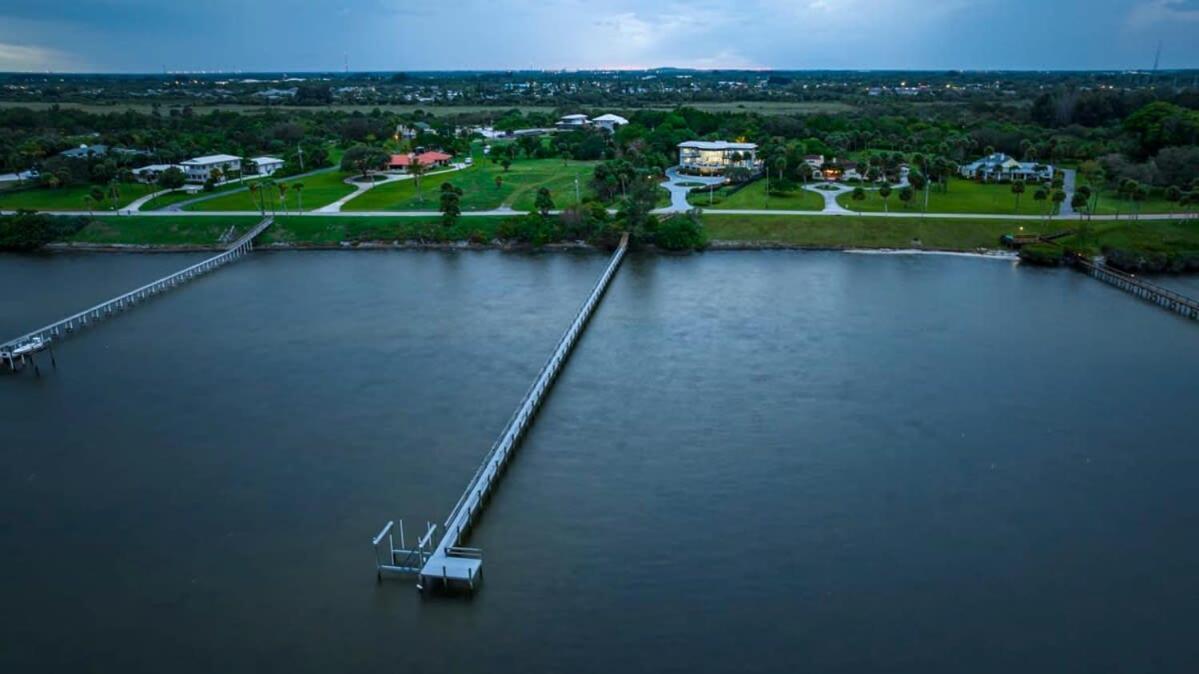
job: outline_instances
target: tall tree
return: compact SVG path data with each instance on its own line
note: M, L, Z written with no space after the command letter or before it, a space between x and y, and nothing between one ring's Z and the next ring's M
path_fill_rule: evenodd
M536 210L543 217L548 216L555 206L552 197L551 191L546 187L542 187L538 189L534 205Z
M1015 213L1019 213L1019 207L1021 198L1026 189L1026 185L1023 179L1017 179L1011 183L1011 191L1015 196Z
M296 194L298 204L298 208L299 214L303 215L302 200L302 193L304 185L300 182L292 183L292 188Z
M447 181L441 185L440 190L439 208L443 215L443 224L446 228L453 226L461 212L460 200L464 190Z
M878 189L878 193L884 204L884 209L886 213L889 213L889 198L893 191L892 187L887 182L883 182L881 186Z

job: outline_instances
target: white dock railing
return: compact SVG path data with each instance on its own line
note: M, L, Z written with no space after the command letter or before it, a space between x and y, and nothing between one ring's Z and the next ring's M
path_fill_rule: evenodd
M39 343L48 345L54 340L91 324L150 297L222 266L239 258L251 250L253 240L273 223L273 218L264 219L220 254L165 277L11 340L0 344L0 361L11 363L12 354L23 346Z
M461 546L475 518L481 511L486 498L492 490L509 458L531 424L536 413L579 339L626 254L629 236L625 234L606 268L555 349L499 436L486 455L445 522L441 539L425 559L420 575L421 581L442 579L447 582L457 580L474 585L474 576L456 576L452 568L472 570L468 574L481 567L481 551ZM472 564L446 566L449 560L468 561Z

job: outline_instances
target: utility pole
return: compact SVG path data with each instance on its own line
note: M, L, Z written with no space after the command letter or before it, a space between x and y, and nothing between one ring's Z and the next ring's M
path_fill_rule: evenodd
M575 188L576 194L576 205L580 205L581 203L579 180L577 174L574 179Z
M304 170L303 150L301 145L297 144L297 149L301 172L305 171Z

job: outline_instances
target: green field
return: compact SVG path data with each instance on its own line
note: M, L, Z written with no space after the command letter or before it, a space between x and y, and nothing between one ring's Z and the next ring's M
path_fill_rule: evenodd
M88 209L83 198L92 190L91 184L56 188L41 187L0 192L0 209L6 210L27 209L43 211L83 211ZM140 183L122 183L120 188L119 209L132 201L149 193L153 189ZM106 197L102 202L95 205L95 211L110 210L109 202ZM103 190L107 186L98 186Z
M415 180L405 180L378 186L349 201L341 208L345 212L359 211L414 210L438 211L439 206L438 191L442 182L449 182L464 190L460 205L464 212L496 209L505 205L523 212L532 209L537 191L541 187L549 187L556 206L562 208L575 203L575 176L579 179L581 197L585 199L590 195L588 184L596 162L572 161L564 165L560 159L518 159L506 173L501 166L488 160L477 160L473 166L464 170L437 175L429 174L422 179L423 200L417 198ZM502 185L497 188L495 181L496 175L503 178Z
M498 115L516 108L523 113L553 113L558 109L553 106L507 105L467 105L455 106L423 104L340 104L324 106L262 105L231 104L195 105L193 101L162 101L159 109L163 111L190 105L196 115L215 111L249 113L271 111L306 111L317 112L332 111L368 113L376 109L388 112L407 114L420 110L436 116L484 112ZM797 102L744 101L686 103L686 106L712 112L754 112L765 115L798 114L830 114L854 110L852 106L841 102L821 101ZM21 107L40 111L55 106L65 109L77 109L92 113L110 113L131 110L144 114L151 114L155 109L151 103L131 103L127 102L97 103L61 102L57 103L0 101L0 107ZM650 109L672 110L679 106L665 105L644 106Z
M999 248L1002 234L1017 232L1022 226L1025 234L1044 233L1061 229L1061 223L1052 222L984 220L960 220L924 218L889 218L845 216L764 215L722 215L717 211L707 211L704 216L704 224L710 239L716 241L772 242L786 245L841 248L915 248L964 251Z
M350 216L287 216L277 217L275 224L262 236L262 244L279 243L318 245L336 245L344 241L383 242L403 241L416 238L423 232L433 232L449 241L467 240L473 232L487 240L494 238L496 229L505 218L492 216L462 216L450 229L444 229L440 215L395 218Z
M1133 204L1112 190L1104 190L1099 193L1099 198L1095 208L1095 215L1131 214L1134 208ZM1181 211L1181 207L1177 203L1166 200L1159 189L1151 192L1149 197L1138 205L1139 212L1143 214L1166 213L1177 213Z
M1199 252L1199 219L1173 220L1146 220L1132 221L1126 220L1081 222L1076 220L1071 222L1070 227L1081 233L1058 241L1061 245L1087 249L1096 254L1107 248L1173 253L1178 252Z
M688 203L701 208L717 210L724 209L749 209L802 210L819 211L823 209L824 202L821 196L806 190L798 189L786 196L770 195L767 201L765 180L759 179L732 193L728 187L719 187L710 197L708 189L697 188L688 194Z
M1032 197L1037 188L1029 184L1020 199L1018 212L1015 195L1011 191L1009 184L983 183L955 178L950 181L948 192L941 192L936 185L929 188L928 213L968 213L1042 215L1046 212L1046 202L1038 202ZM876 190L866 190L867 198L859 203L853 200L848 192L838 197L837 202L847 209L864 212L884 212L884 204ZM899 188L894 188L889 199L890 212L921 212L924 202L924 191L916 193L906 209L898 197Z
M152 216L109 216L96 219L73 237L70 241L83 243L167 246L178 245L217 245L222 235L232 225L239 234L246 231L260 220L255 216L224 217Z
M301 196L297 196L295 189L289 189L286 195L286 206L291 211L297 210L301 200L305 211L324 206L353 192L354 188L344 183L344 179L351 175L335 170L312 175L293 178L278 178L276 182L291 185L302 183ZM249 190L241 189L230 194L184 207L184 210L205 212L220 211L259 210L258 198L251 195ZM275 208L280 212L284 210L276 191L273 196ZM268 212L271 205L268 200L267 207Z

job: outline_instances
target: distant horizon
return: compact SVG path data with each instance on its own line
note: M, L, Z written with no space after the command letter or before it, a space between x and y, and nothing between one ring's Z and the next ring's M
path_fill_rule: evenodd
M39 0L7 0L0 9L0 71L14 73L111 74L281 72L400 72L642 70L665 67L705 70L1077 72L1199 69L1199 0L1105 0L1100 7L1090 0L941 0L745 0L735 5L717 0L682 0L536 3L532 0L457 0L453 3L416 5L398 0L310 0L306 2L213 0L203 3L164 3L158 0L78 0L54 6Z
M212 70L122 71L0 71L0 76L145 76L200 75L223 76L276 75L292 76L315 75L368 75L474 73L491 74L550 73L640 73L670 71L706 73L876 73L881 74L892 73L975 74L979 73L1062 74L1092 73L1099 74L1140 74L1199 73L1199 67L1157 68L1030 68L776 68L714 67L708 68L665 66L654 66L642 68L486 68L406 69L321 70L268 69L260 70Z

